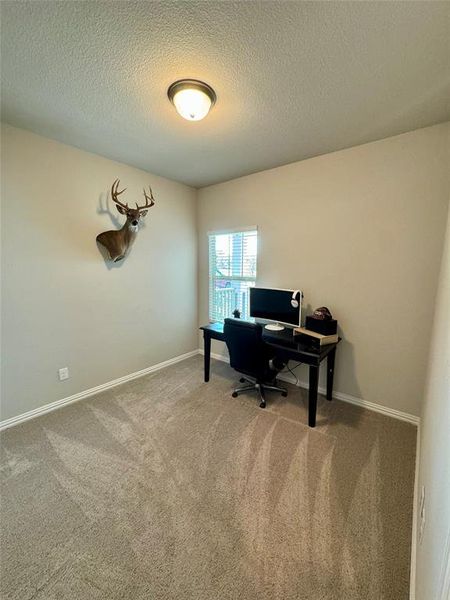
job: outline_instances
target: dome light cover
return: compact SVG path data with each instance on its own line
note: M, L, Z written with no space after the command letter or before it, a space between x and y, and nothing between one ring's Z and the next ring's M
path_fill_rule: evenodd
M213 89L205 83L197 80L187 79L174 82L168 89L168 97L175 107L180 116L190 121L198 121L205 118L216 101L216 95Z

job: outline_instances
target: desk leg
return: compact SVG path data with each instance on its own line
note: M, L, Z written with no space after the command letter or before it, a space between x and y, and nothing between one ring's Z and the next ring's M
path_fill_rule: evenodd
M204 381L208 383L210 376L210 362L211 342L211 338L206 331L204 333Z
M327 356L327 385L326 396L327 400L331 401L332 399L333 384L334 370L335 362L336 348Z
M318 367L310 366L309 369L309 398L308 419L308 423L310 427L315 427L316 423L317 396L318 390L318 375L319 371Z

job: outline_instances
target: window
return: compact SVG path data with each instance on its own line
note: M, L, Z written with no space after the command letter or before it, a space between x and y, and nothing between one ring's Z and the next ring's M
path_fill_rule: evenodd
M249 288L254 286L256 281L257 255L257 232L255 227L244 231L220 232L209 233L209 321L222 321L227 317L232 317L235 309L240 310L241 318L245 319L249 317Z

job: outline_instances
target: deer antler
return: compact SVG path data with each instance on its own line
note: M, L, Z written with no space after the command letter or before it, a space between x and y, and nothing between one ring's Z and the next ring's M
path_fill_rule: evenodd
M125 188L119 191L118 188L120 181L119 179L116 179L112 185L111 190L111 196L113 201L124 209L128 211L128 204L123 204L117 197L127 189ZM144 206L139 206L136 202L136 207L138 211L141 211L152 207L155 203L151 187L149 185L150 197L147 193L145 189L143 191L146 202Z
M113 201L117 204L123 208L127 210L128 208L128 202L126 205L119 201L118 196L123 193L126 189L125 187L123 190L119 191L118 188L120 181L119 179L116 179L112 185L111 190L111 196Z
M146 202L146 204L142 206L140 206L136 203L137 210L141 211L142 210L152 207L155 203L151 187L149 185L150 195L149 197L144 187L143 191ZM150 205L149 203L150 200Z

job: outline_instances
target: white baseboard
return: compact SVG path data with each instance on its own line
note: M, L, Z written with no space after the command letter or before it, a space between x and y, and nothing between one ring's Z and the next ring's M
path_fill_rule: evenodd
M47 404L27 412L0 422L0 431L55 410L59 408L110 389L130 381L144 376L184 360L198 354L198 349L192 351L167 360L147 368L116 379L70 396Z
M365 400L341 392L333 391L333 398L359 406L363 407L369 410L376 412L401 420L411 423L418 426L420 422L420 417L401 411L394 409ZM303 381L296 381L295 377L288 374L279 375L280 380L296 385L301 388L308 389L308 383ZM217 360L228 363L229 359L222 355L211 353L211 357ZM323 395L327 394L325 388L319 386L318 392ZM199 349L199 354L204 354L203 349Z
M450 531L447 537L446 547L444 551L443 561L443 565L441 577L440 596L440 600L448 600L450 597Z
M225 356L211 352L210 356L214 359L222 362L229 363L229 358ZM204 355L204 351L203 349L199 349L198 352L199 354Z
M414 483L413 506L412 529L411 550L410 573L410 587L409 600L415 600L416 578L417 545L417 538L419 498L419 478L420 456L420 431L421 433L420 420L417 428L416 447L415 474Z
M59 400L3 421L0 421L0 431L57 409L61 407L104 391L151 373L181 361L198 354L204 354L203 349L198 349L162 362L147 368L130 374ZM418 425L420 421L419 417L390 408L339 392L333 392L333 397L346 402L363 407L382 414ZM295 384L305 389L308 389L308 383L301 381L296 382L293 377L285 374L279 377L280 379L289 383ZM212 358L228 363L228 358L222 355L211 353ZM318 388L319 393L324 395L326 391L323 387Z

